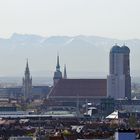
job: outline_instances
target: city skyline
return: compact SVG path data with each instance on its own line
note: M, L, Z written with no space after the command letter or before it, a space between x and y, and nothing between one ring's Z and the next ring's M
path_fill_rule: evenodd
M62 140L66 139L70 140L103 139L113 140L129 139L133 140L140 139L140 66L139 62L140 58L140 33L139 29L140 21L139 15L140 11L140 0L48 0L0 0L0 94L0 139L7 140L24 139L37 140L41 140L45 139L49 140L58 139Z

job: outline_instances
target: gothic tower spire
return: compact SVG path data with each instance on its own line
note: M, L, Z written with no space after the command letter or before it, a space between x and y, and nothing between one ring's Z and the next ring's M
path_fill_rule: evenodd
M30 72L28 64L28 58L26 64L25 74L29 74L30 77Z
M57 54L57 61L56 70L60 70L59 58L59 54Z
M53 80L54 82L54 86L61 78L62 80L62 72L60 70L59 57L58 53L57 55L57 59L56 72L55 70Z
M32 77L30 77L30 72L28 63L28 59L27 59L25 71L25 74L23 78L23 91L24 101L28 101L26 100L31 98L32 88Z

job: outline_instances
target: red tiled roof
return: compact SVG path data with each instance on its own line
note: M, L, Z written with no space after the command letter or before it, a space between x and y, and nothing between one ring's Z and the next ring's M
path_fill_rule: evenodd
M62 79L58 81L58 82L53 88L49 95L49 97L53 98L58 97L72 97L76 96L83 97L93 97L91 96L96 97L94 96L99 97L103 97L107 95L107 80L105 79Z

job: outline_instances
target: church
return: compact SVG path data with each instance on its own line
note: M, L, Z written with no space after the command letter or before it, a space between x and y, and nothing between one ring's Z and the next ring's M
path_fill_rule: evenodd
M65 64L64 71L64 76L62 76L62 73L60 69L59 59L59 55L57 56L57 60L56 71L54 72L53 83L54 83L53 86L52 90L50 90L50 91L47 98L56 102L60 102L66 103L73 102L77 102L78 99L81 102L89 101L92 102L97 102L101 99L105 98L107 95L107 80L105 79L70 79L67 77L66 66Z

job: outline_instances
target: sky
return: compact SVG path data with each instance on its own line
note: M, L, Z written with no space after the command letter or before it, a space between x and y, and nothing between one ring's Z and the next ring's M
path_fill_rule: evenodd
M65 35L69 36L84 35L91 35L105 37L120 39L133 39L137 38L140 39L140 32L139 28L140 24L140 0L0 0L0 38L10 38L13 33L26 34L34 34L43 36L48 37L54 35ZM7 62L3 61L4 57L2 59L2 50L0 53L0 63L1 67L0 71L0 75L17 75L17 73L23 74L23 68L25 68L25 61L27 57L29 57L31 60L30 64L32 65L31 69L41 71L54 71L56 62L55 58L56 54L54 51L52 54L52 58L49 59L51 61L45 61L39 62L33 61L35 58L29 56L17 57L13 50L12 55L10 53L5 55L8 57ZM71 67L71 70L76 71L76 68L79 74L79 68L81 71L82 67L76 64L77 65L74 69L74 65L69 65L68 68ZM44 57L48 60L48 56L45 53ZM10 58L13 55L15 59L8 58L10 55ZM78 64L83 63L83 62L79 60ZM92 66L85 68L88 70ZM41 62L40 66L37 65ZM40 60L44 58L42 56ZM86 64L90 66L90 63ZM95 68L93 65L93 71ZM13 60L15 60L13 65ZM59 53L62 54L62 52Z
M0 0L0 37L9 38L13 33L32 34L36 34L44 36L59 35L71 35L69 36L78 35L93 35L107 37L122 39L140 38L140 29L139 31L140 20L139 16L140 10L140 0Z

